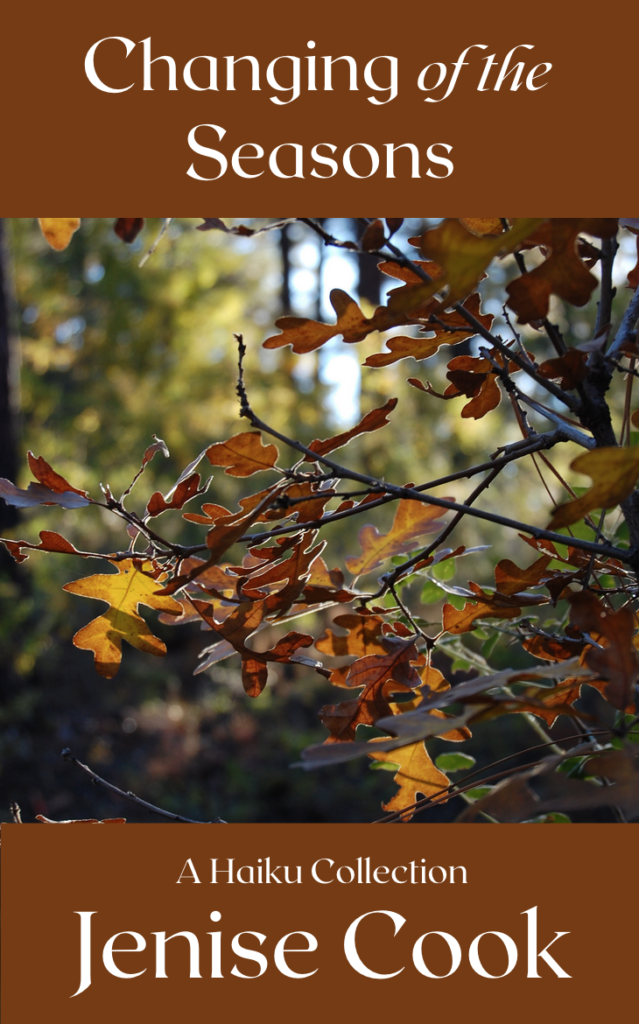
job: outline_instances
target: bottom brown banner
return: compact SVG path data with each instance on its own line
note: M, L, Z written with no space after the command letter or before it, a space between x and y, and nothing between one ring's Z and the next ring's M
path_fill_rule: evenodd
M52 1018L93 1024L209 1018L246 1020L257 1014L285 1021L345 1021L371 1014L391 1018L408 1013L526 1022L567 1017L590 1020L630 1010L637 949L629 882L639 847L639 826L582 825L569 828L430 826L379 828L357 825L128 826L124 829L4 825L2 832L2 1007L4 1024Z

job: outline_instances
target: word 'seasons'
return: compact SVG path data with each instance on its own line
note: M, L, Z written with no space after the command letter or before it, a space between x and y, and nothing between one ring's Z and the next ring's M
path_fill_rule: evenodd
M454 63L431 62L419 71L416 88L426 93L425 102L437 103L448 98L456 87L462 68L475 64L472 81L478 92L497 92L504 88L516 92L521 87L534 93L545 87L547 81L541 81L552 68L552 63L542 62L527 69L525 61L515 58L516 51L535 49L533 44L514 45L501 61L495 53L482 57L472 51L489 49L488 44L473 44L465 48ZM166 88L170 91L179 91L176 60L168 54L152 57L151 36L136 43L127 37L111 36L99 40L90 47L85 58L85 73L93 86L104 93L123 93L140 86L140 71L143 91ZM299 98L301 92L334 91L334 65L345 61L337 70L338 88L344 88L347 76L348 91L357 92L360 88L360 72L357 59L349 55L316 57L313 53L302 58L292 55L276 56L265 68L266 85L276 93L268 98L276 105L286 105ZM262 91L262 71L259 58L251 55L218 57L199 55L188 60L182 69L182 80L188 89L198 92L236 91L236 65L246 62L240 71L241 87L256 92ZM372 104L380 106L393 101L399 93L399 65L397 56L379 55L370 59L363 68L363 86L372 93L365 98ZM129 65L113 68L114 42L125 45L125 60L138 46L142 46L142 61L134 81L124 85ZM96 56L102 44L110 44L101 54L101 72L96 69ZM105 55L110 58L109 72L104 67ZM313 51L316 43L311 40L305 45ZM225 61L225 74L220 69L221 61ZM156 66L164 61L162 71Z
M256 162L266 160L265 149L259 143L248 142L238 145L229 156L233 174L245 179L260 178L267 170L275 176L284 179L304 179L309 156L314 165L309 176L323 180L333 178L341 170L338 161L333 158L339 149L335 144L325 142L314 145L309 154L303 144L292 142L280 143L269 152L267 166ZM229 160L223 152L204 144L196 138L196 132L208 129L215 131L220 141L226 134L226 130L218 125L206 123L195 126L188 134L188 146L197 155L216 161L217 166L210 167L199 164L199 172L192 162L186 174L197 181L214 181L224 176L229 168ZM349 176L360 180L373 177L383 165L377 147L365 142L350 144L339 157L342 168ZM420 178L422 174L419 148L413 143L394 144L385 142L384 176L389 179L396 178L396 153L401 150L407 151L397 159L402 168L404 177ZM435 173L429 165L424 176L436 179L448 178L455 168L448 156L454 147L444 142L430 144L426 150L426 161L442 169L442 173Z
M463 960L462 948L458 940L447 931L431 930L419 936L412 947L412 962L419 975L438 981L455 975ZM500 931L487 931L475 937L468 947L468 962L473 972L485 978L500 979L511 974L519 961L519 951L516 941L509 935ZM126 966L131 966L131 957L147 950L147 939L137 931L121 931L109 937L102 947L102 963L107 972L118 979L129 980L141 977L149 969L146 965L135 971L126 971L114 961L116 953L121 965L123 956L127 957ZM375 980L389 980L403 973L404 965L388 973L375 972L364 962L358 950L358 931L365 920L379 914L391 919L396 937L407 921L401 914L388 910L374 910L361 915L349 925L344 936L343 947L347 962L360 976ZM307 971L295 971L288 962L287 955L315 953L318 948L318 940L312 933L301 930L288 933L276 942L272 955L275 968L285 977L297 980L310 978L320 969L309 962ZM521 912L528 917L526 953L527 978L541 978L537 970L542 959L557 978L571 978L548 951L555 942L570 932L556 932L554 938L540 951L538 947L537 906ZM189 946L189 979L202 979L200 956L200 941L192 931L181 931L167 937L166 931L151 932L155 939L155 979L167 979L166 962L166 945L177 938L184 938ZM231 950L235 957L257 964L257 973L244 973L235 962L230 970L232 977L253 980L265 974L269 965L267 956L261 950L243 944L244 937L251 937L261 948L268 937L259 931L242 931L231 938ZM92 917L98 912L76 911L80 918L80 986L71 998L83 993L92 983L91 967L92 949ZM482 940L490 936L496 938L505 951L507 963L502 973L492 973L486 968L481 951ZM431 950L443 941L450 957L450 969L444 974L436 974L427 966L424 945L426 939ZM206 932L210 940L210 979L223 979L222 960L222 931ZM388 950L389 963L396 967L397 958L389 941L384 948ZM221 920L221 912L212 911L209 918L216 923ZM135 945L121 945L125 937L129 937Z
M312 865L310 871L311 878L314 882L325 885L336 881L343 884L385 884L392 882L399 884L440 884L444 882L454 883L458 880L467 885L467 872L465 866L449 867L435 865L428 868L424 857L419 863L413 860L408 864L391 867L384 865L372 866L370 857L358 857L355 865L340 865L335 868L335 861L329 858L319 858ZM303 876L302 866L278 865L273 868L270 857L257 859L256 865L236 865L234 858L226 858L226 867L222 867L217 858L211 858L210 883L245 884L302 884ZM177 880L178 884L188 883L201 884L201 880L192 859L188 857Z

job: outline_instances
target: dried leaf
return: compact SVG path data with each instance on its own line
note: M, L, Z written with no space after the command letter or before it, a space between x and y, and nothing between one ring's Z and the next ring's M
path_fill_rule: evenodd
M333 624L348 631L345 635L339 635L329 628L315 641L315 648L322 653L335 657L350 656L362 657L372 654L385 654L386 650L382 643L381 634L383 619L375 615L366 615L355 613L349 613L336 616Z
M154 434L153 435L154 440L152 444L147 447L143 456L141 468L144 468L153 458L156 453L161 452L164 454L165 458L169 458L170 454L165 442Z
M387 534L381 534L376 526L368 524L362 527L359 533L359 542L362 549L362 555L358 557L346 557L346 564L350 572L357 576L371 572L382 564L386 559L412 550L416 545L416 539L426 533L441 530L443 523L435 519L441 512L441 508L411 499L404 499L399 502L392 527ZM445 500L453 501L454 497Z
M570 597L572 625L583 632L596 637L607 646L602 648L593 647L586 651L584 658L587 667L600 678L606 680L605 697L617 710L624 711L634 702L635 685L639 676L639 655L633 643L636 626L635 613L628 607L613 611L608 608L591 592L583 591Z
M355 437L363 433L375 431L388 424L388 415L395 409L398 399L392 398L381 407L374 409L367 413L359 423L349 430L324 440L315 440L308 446L316 455L323 456L346 445ZM311 463L313 458L307 455L304 460Z
M277 461L279 454L277 447L273 444L263 445L259 431L252 431L237 434L226 441L212 445L206 451L206 455L212 465L225 467L226 474L236 477L247 477L259 471L273 468Z
M413 641L407 641L396 638L386 638L381 642L386 653L369 655L359 659L351 666L346 679L346 687L363 687L362 693L355 699L323 707L319 715L321 722L331 733L326 743L348 743L354 740L358 725L372 725L380 718L393 713L387 698L391 693L404 692L419 685L419 675L411 663L417 659L417 652Z
M57 251L61 251L67 248L72 237L80 226L80 218L39 218L38 220L43 235L50 246Z
M129 244L133 243L144 226L145 221L144 218L118 218L114 225L114 233L123 241Z
M386 340L386 345L388 350L369 356L364 365L378 367L387 366L409 356L417 360L427 359L434 354L444 345L454 345L460 342L469 340L474 337L472 329L462 315L455 310L438 314L440 320L450 328L456 327L458 330L451 331L436 323L424 325L416 337L401 336L395 335ZM490 314L482 314L480 310L480 295L474 292L463 305L486 329L490 330L494 317ZM433 302L433 313L437 304Z
M385 235L384 224L382 220L376 219L369 224L366 229L360 240L360 248L367 252L379 250L385 243Z
M399 768L393 779L400 788L392 799L381 807L386 812L403 811L414 804L418 796L433 797L447 788L449 784L449 778L435 766L428 753L422 740L391 752L369 753L369 757L380 762L388 762L398 764ZM414 809L401 815L401 821L409 821L414 813Z
M42 456L36 458L30 450L27 455L29 466L36 480L45 487L57 493L73 492L86 498L87 492L78 489L74 487L63 477L53 470L51 466L46 462Z
M107 678L112 678L118 671L122 656L121 646L123 639L141 651L160 656L167 652L163 642L153 635L145 621L138 613L138 605L142 604L157 610L181 615L182 608L172 597L157 591L159 580L147 574L152 568L151 563L145 562L140 566L131 558L116 563L117 573L96 575L67 583L63 590L88 598L105 601L110 606L109 610L78 631L73 638L74 645L80 649L94 651L96 672Z
M1 538L0 542L4 544L16 562L23 562L29 556L23 553L23 549L40 550L52 552L78 555L82 557L88 557L86 553L80 552L67 540L58 533L50 531L40 531L41 544L35 544L25 541L17 541Z
M559 381L559 386L565 390L571 390L584 380L587 374L587 354L577 349L570 349L565 355L545 361L539 366L538 373L545 378Z
M0 477L0 495L8 504L18 507L30 507L40 504L48 505L56 504L66 509L73 509L82 507L90 504L89 499L74 491L57 492L36 483L30 483L26 490L17 487L10 481Z
M195 473L176 485L171 495L164 496L159 492L154 492L147 504L146 515L153 518L170 509L180 509L190 500L199 494L203 493L204 489L199 489L200 479L199 473Z
M623 501L631 494L639 477L639 445L621 448L596 448L577 457L571 464L571 468L590 477L593 481L593 486L581 496L561 505L555 510L549 525L549 530L557 530L577 522L591 511L601 508L611 508Z
M520 324L545 318L548 312L550 296L554 294L575 306L584 306L597 284L597 279L587 268L579 257L577 250L577 239L580 231L602 238L611 238L617 233L617 218L552 218L544 223L527 241L550 251L550 255L539 266L515 279L507 287L510 307L517 313Z
M448 287L444 308L464 299L474 291L484 271L496 256L511 252L520 244L544 221L540 218L520 218L515 220L510 230L497 237L473 235L458 219L446 219L434 229L427 230L418 241L422 251L427 258L436 262L444 270L440 280L418 286L410 292L403 290L394 294L389 301L389 307L393 312L408 311L421 305L444 287Z

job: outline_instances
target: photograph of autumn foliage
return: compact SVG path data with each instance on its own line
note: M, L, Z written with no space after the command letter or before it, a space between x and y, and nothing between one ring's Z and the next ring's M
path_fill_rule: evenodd
M639 619L639 402L632 395L639 357L639 219L496 218L42 219L1 221L0 382L0 574L3 716L0 818L17 821L626 823L639 818Z

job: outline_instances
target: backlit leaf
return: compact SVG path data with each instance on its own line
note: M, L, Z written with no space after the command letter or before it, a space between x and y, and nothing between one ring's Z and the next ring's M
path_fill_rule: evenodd
M110 607L106 612L75 633L73 644L80 649L93 651L97 673L111 679L118 671L122 656L122 640L142 651L161 657L167 652L163 642L153 635L144 619L138 614L138 605L142 604L157 610L181 615L182 608L173 598L157 591L159 580L146 574L152 569L151 563L143 563L139 568L132 558L116 563L117 572L113 574L100 574L67 583L63 589L77 595L106 602Z
M67 248L72 237L75 232L80 226L80 218L39 218L38 220L43 235L50 246L57 251L61 251Z
M226 441L212 445L206 451L206 455L212 465L226 467L225 471L228 475L238 477L247 477L259 471L273 468L279 455L277 447L272 444L263 445L259 430L235 435Z
M592 478L593 486L581 496L559 506L553 515L548 529L556 530L577 522L594 509L603 508L611 508L623 501L631 494L639 477L639 445L621 448L598 448L582 454L571 463L571 468Z
M379 567L384 561L393 556L405 553L416 547L416 539L426 533L440 530L444 524L435 518L441 513L441 508L411 499L404 499L399 502L392 527L387 534L381 534L375 525L366 525L360 529L359 540L363 555L356 557L346 557L346 564L350 572L357 576L368 573ZM446 500L454 501L454 497Z

